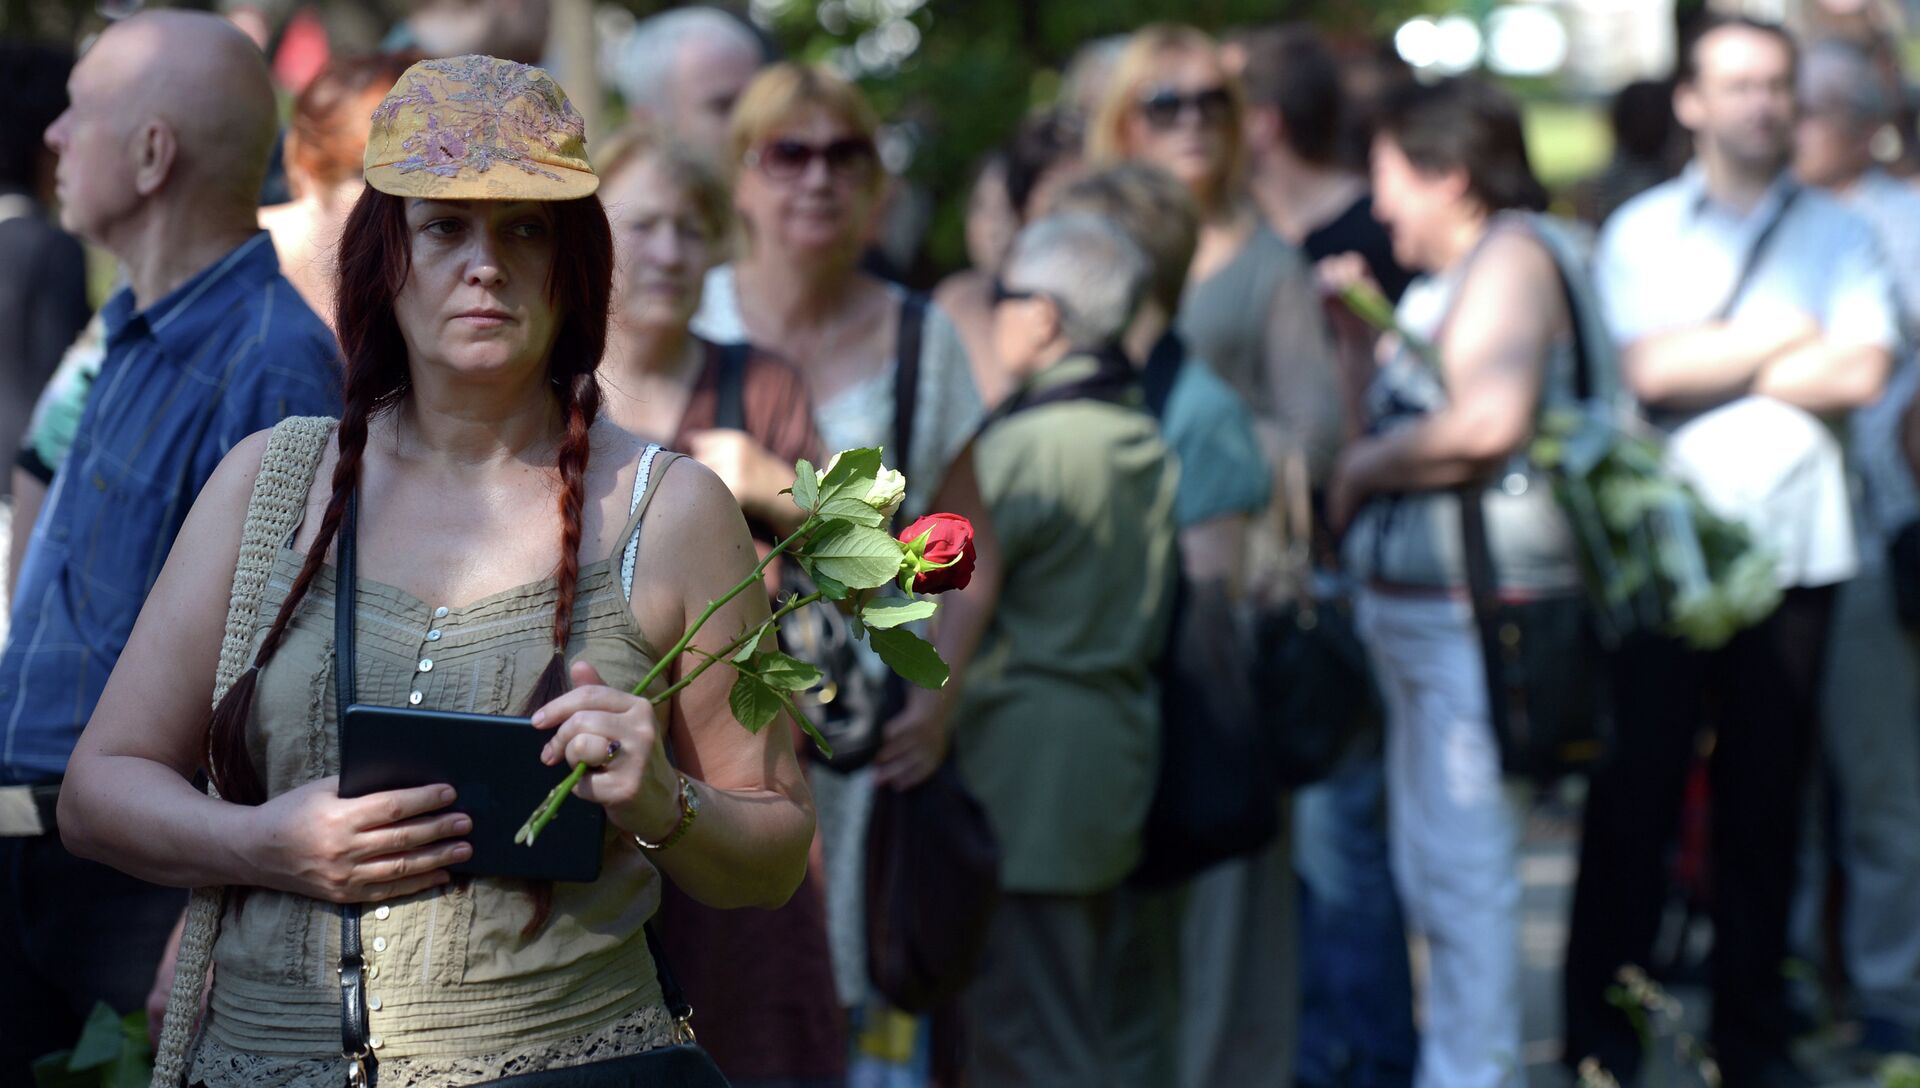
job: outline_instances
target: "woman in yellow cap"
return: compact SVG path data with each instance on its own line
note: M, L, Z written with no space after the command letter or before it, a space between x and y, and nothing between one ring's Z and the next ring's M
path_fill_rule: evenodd
M346 370L340 422L291 420L236 447L202 493L123 653L66 779L60 819L69 847L158 883L228 891L195 895L154 1083L327 1086L370 1073L390 1085L470 1083L606 1060L630 1062L677 1037L642 929L659 899L658 873L711 905L779 905L801 881L813 825L811 801L785 724L750 735L730 717L725 669L692 684L659 714L629 691L702 609L750 571L756 556L737 505L711 472L596 421L613 258L610 232L583 149L581 119L544 71L473 55L414 65L378 108L367 152L365 190L343 232L337 317ZM528 713L551 734L543 760L593 766L575 794L604 808L610 826L593 884L450 878L445 868L470 857L469 822L442 786L340 798L333 552L354 544L352 695L360 703L482 713ZM763 595L741 594L694 641L711 653L768 613ZM189 1053L182 1055L210 949L215 970L208 1009ZM221 799L191 785L204 767ZM362 958L340 953L357 936Z

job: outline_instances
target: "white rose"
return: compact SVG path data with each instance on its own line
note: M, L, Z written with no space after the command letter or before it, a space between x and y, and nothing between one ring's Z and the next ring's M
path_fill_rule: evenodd
M863 502L887 517L891 517L903 502L906 489L906 481L902 472L882 467Z

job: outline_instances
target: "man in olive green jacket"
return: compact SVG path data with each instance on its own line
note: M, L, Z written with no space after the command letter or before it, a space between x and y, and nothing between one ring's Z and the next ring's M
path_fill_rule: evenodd
M1000 545L1004 575L996 610L964 685L954 741L963 775L985 808L1001 843L1004 898L994 921L980 975L968 993L970 1073L981 1084L1062 1086L1170 1083L1176 1011L1173 919L1155 917L1166 898L1134 896L1120 886L1139 858L1142 826L1153 794L1160 734L1159 692L1154 670L1167 636L1176 564L1173 507L1178 471L1134 386L1133 369L1116 348L1148 282L1148 260L1128 237L1102 218L1073 213L1038 221L1016 239L995 298L994 345L1015 390L975 443L975 467Z

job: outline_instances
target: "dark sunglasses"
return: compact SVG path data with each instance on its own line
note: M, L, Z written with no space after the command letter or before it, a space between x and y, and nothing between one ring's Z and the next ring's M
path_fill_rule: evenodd
M789 139L774 140L748 151L744 157L745 164L758 169L770 178L781 181L790 181L802 177L816 159L823 160L832 176L840 180L863 179L875 168L878 156L871 140L851 136L820 145Z
M1138 107L1142 116L1152 128L1162 130L1173 129L1190 109L1206 126L1217 126L1226 121L1233 101L1225 87L1217 86L1189 94L1183 94L1170 88L1162 88L1154 90L1139 100Z
M1037 291L1011 288L996 276L991 285L991 307L996 309L1003 303L1010 301L1021 301L1041 297L1042 293Z

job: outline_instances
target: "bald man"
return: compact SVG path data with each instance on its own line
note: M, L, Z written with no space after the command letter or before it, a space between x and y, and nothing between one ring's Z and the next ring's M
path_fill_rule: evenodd
M666 133L711 163L718 164L727 156L729 124L734 102L769 59L761 40L739 18L716 8L693 6L666 11L639 22L628 38L612 74L634 120Z
M128 283L103 309L107 351L66 459L54 477L27 548L0 670L0 942L0 1084L29 1084L32 1058L72 1044L88 1011L100 1000L122 1013L140 1008L183 897L69 855L62 846L52 817L67 759L201 485L234 443L290 414L337 414L337 354L330 333L282 276L268 235L256 228L256 202L275 129L274 103L264 58L242 33L212 15L163 10L135 16L108 29L72 70L69 108L47 129L46 143L59 157L57 184L64 226L117 256Z

